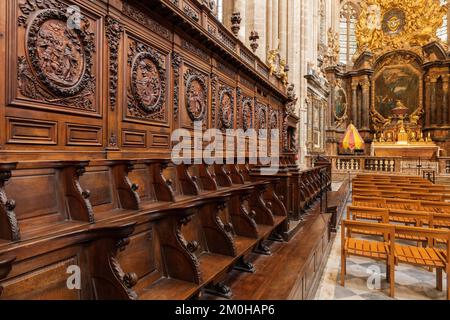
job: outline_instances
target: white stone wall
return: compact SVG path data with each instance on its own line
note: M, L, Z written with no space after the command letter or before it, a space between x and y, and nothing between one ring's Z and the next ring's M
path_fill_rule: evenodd
M223 20L225 25L229 26L231 14L240 11L242 19L241 28L239 35L240 40L249 45L249 33L254 30L258 32L260 37L257 55L265 62L268 51L276 48L279 42L281 55L286 59L290 68L289 81L295 84L299 99L297 110L300 117L299 132L299 164L305 167L306 161L305 157L307 153L306 149L308 114L305 101L307 96L307 83L304 77L308 71L308 67L317 68L318 48L320 38L320 23L319 0L223 0L224 8L224 15ZM326 31L331 27L338 31L340 0L325 0Z

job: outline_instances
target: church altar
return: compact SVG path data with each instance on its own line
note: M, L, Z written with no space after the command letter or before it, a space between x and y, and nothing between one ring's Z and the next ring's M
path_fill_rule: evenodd
M435 144L431 142L418 143L412 144L403 144L379 142L373 142L373 156L378 157L418 157L424 159L429 159L433 158L437 156L439 151L439 147Z

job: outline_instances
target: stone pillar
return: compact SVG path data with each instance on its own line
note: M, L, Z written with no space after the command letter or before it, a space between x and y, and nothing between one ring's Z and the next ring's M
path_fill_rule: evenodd
M256 55L264 62L266 62L266 58L268 45L267 40L267 29L266 24L267 14L266 16L267 8L267 4L269 0L266 1L248 1L246 11L247 17L245 17L243 22L247 24L247 31L254 31L258 32L260 38L258 42L259 46L256 51ZM247 34L247 41L249 41Z
M248 36L246 30L246 26L245 19L247 19L246 6L246 1L244 0L234 0L234 12L239 12L241 16L242 20L240 27L240 32L239 30L238 38L244 43L246 43Z
M278 37L280 40L280 53L282 57L282 58L287 59L288 37L288 29L287 31L288 25L288 0L278 0L279 2L279 28L278 32L279 36Z
M356 127L357 125L358 118L357 109L357 84L353 83L352 86L352 115L351 119L353 120L353 123Z
M272 44L273 48L271 49L277 48L279 43L279 1L277 0L272 0Z
M268 52L269 51L274 49L274 45L272 42L273 22L273 18L272 20L273 14L272 0L267 0L266 19L265 23L266 27L266 57ZM257 13L257 7L255 7L255 16Z
M231 17L234 10L234 3L231 1L223 1L222 5L223 7L223 23L230 31L231 29Z
M368 81L364 82L362 88L363 88L362 97L362 111L361 109L362 115L362 122L361 127L365 130L369 130L369 117L370 105L369 107L370 101L370 83L371 82Z

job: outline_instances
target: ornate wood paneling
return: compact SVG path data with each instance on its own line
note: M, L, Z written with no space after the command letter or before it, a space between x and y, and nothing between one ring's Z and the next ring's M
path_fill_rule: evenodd
M111 5L111 10L100 0L95 3L80 1L67 2L60 0L11 0L6 17L6 43L9 52L2 57L7 63L6 84L5 132L1 141L13 159L31 158L33 154L25 151L30 145L35 153L43 150L62 151L49 154L52 159L121 157L121 151L126 152L125 157L145 154L170 154L170 132L179 127L193 129L193 121L203 121L203 130L212 127L221 130L257 127L261 122L266 129L270 127L270 95L284 97L273 83L261 78L257 70L266 68L251 53L244 50L233 63L209 46L195 33L184 33L189 28L173 29L169 19L160 18L158 10L150 11L136 1L125 1ZM254 109L255 87L258 82L264 87L267 110L257 113ZM186 24L197 23L192 17L204 18L196 4L186 2L181 9L186 12ZM208 24L217 31L211 35L211 44L217 45L217 32L228 39L229 34L213 21ZM231 51L237 53L239 43L234 43ZM229 40L221 50L228 52ZM239 62L246 66L243 70Z

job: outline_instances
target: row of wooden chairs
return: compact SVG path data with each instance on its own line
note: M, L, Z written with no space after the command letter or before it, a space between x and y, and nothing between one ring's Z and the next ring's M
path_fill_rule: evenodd
M354 195L352 198L352 203L354 206L365 207L373 207L380 208L397 209L415 211L420 211L440 213L450 213L450 203L446 202L429 201L405 199L385 198L373 196L361 196Z
M359 186L357 187L353 186L352 194L356 196L364 196L368 197L372 196L385 198L389 198L408 199L417 200L434 201L443 202L450 199L450 195L439 194L433 193L413 191L406 191L400 188L391 188L363 187Z
M203 291L229 298L232 292L222 281L232 268L244 272L255 272L253 265L245 260L245 256L252 251L269 256L270 250L264 240L284 241L282 236L288 222L288 216L283 196L279 197L277 189L289 194L301 193L299 189L287 190L280 188L280 178L264 179L247 164L214 164L197 163L176 165L167 159L146 160L67 161L4 163L0 167L0 297L6 299L189 299ZM74 290L67 287L68 270L81 269L81 288ZM324 168L313 168L314 175ZM327 188L325 184L317 186L319 190Z
M403 226L391 224L344 220L342 225L341 234L341 285L345 287L346 265L348 256L359 256L384 261L386 264L386 269L387 279L390 285L390 296L395 298L395 266L401 263L429 268L436 269L436 275L437 289L442 291L443 271L447 273L447 299L450 299L450 231L446 230L438 229ZM404 239L426 239L427 247L421 247L405 244ZM361 233L373 235L370 240L363 239L359 236Z
M385 188L394 187L398 187L412 189L425 189L444 193L449 192L448 187L444 185L434 184L430 184L426 179L422 182L416 181L394 181L388 180L384 181L372 180L363 180L353 179L352 181L354 186L368 186L387 187Z
M368 181L389 182L412 183L427 184L432 185L432 182L426 179L420 178L422 177L412 176L389 175L375 174L359 174L353 179L356 181Z

